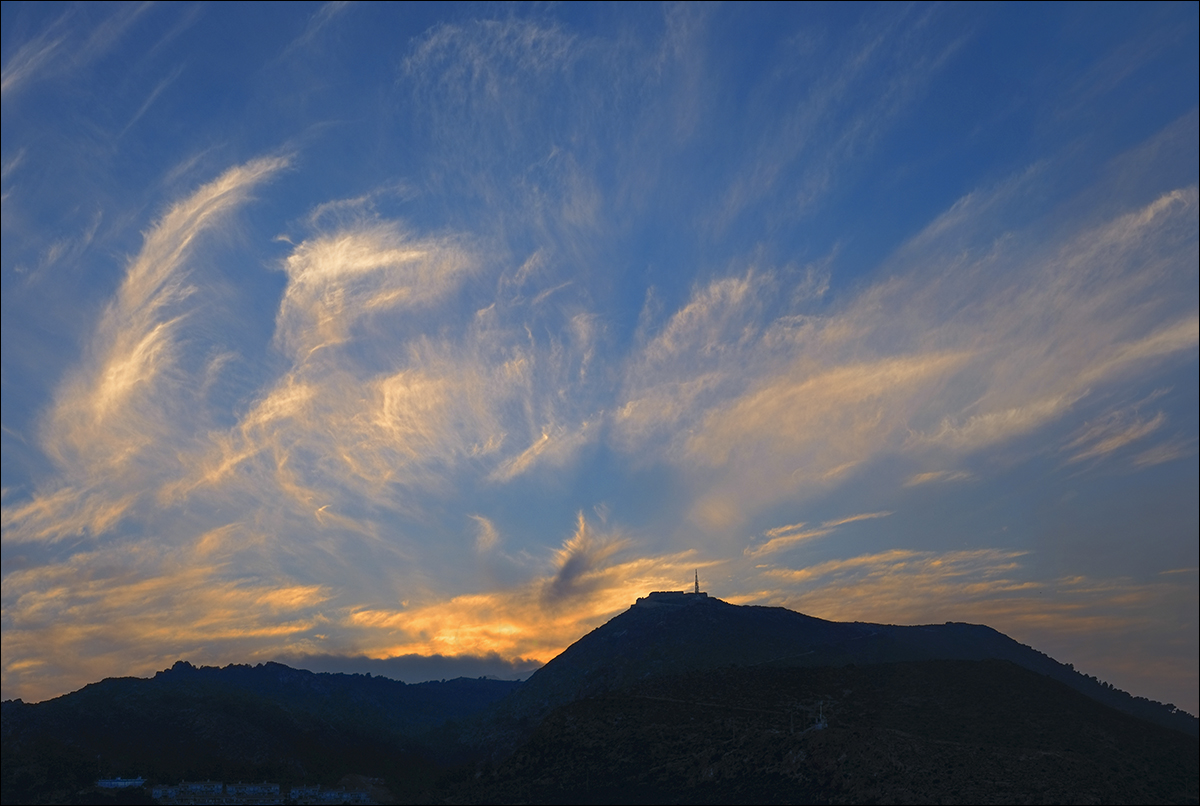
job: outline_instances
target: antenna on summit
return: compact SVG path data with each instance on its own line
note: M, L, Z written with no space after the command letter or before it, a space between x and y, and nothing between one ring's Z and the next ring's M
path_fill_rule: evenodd
M698 569L696 569L695 574L695 585L694 592L698 595L700 592L698 580Z

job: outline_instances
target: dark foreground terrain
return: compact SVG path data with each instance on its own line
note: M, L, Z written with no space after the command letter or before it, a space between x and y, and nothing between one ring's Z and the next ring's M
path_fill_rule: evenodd
M1081 695L1062 684L1003 661L932 661L835 668L727 669L659 679L555 709L516 753L498 765L479 767L447 788L452 802L805 803L1197 803L1200 772L1200 744L1194 738L1125 715Z
M318 674L273 663L255 666L195 667L182 662L150 679L111 678L38 705L5 700L2 713L2 803L104 802L104 793L91 790L100 777L142 777L171 784L181 780L270 781L284 784L317 783L332 787L350 773L385 778L403 798L427 793L451 756L432 761L428 743L439 741L438 729L480 712L518 687L518 682L468 678L411 685L389 679L362 675Z
M148 802L148 795L125 791L119 799L94 787L101 776L145 777L161 784L183 780L272 781L288 793L291 785L370 780L373 797L382 802L503 803L609 802L810 803L1200 803L1200 741L1195 718L1168 705L1132 697L985 626L958 624L915 627L829 622L778 608L741 607L691 594L667 603L634 607L579 640L524 683L462 679L413 685L362 675L316 674L276 664L197 668L182 662L150 679L112 678L41 704L3 703L3 803Z

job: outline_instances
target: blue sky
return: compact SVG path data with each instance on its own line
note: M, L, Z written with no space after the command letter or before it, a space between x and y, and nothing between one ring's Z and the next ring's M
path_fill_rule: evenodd
M318 669L370 670L409 678L526 673L651 589L684 588L697 568L707 591L731 602L780 605L839 621L984 623L1130 691L1198 711L1198 93L1197 5L767 5L5 4L3 8L3 696L39 700L109 675L148 674L181 658L208 664L278 660Z

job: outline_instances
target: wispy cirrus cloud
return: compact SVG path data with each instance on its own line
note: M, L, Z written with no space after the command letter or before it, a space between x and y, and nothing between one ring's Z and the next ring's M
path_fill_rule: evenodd
M573 313L564 338L536 339L526 324L540 315L528 298L496 299L470 313L457 308L468 286L498 269L483 264L473 245L454 237L419 238L398 224L345 210L331 230L300 241L283 264L288 278L276 320L275 343L286 362L286 370L241 417L236 429L212 432L208 454L170 495L205 489L219 496L221 488L247 473L264 492L280 489L308 513L335 500L345 512L367 506L412 513L423 495L442 488L457 473L482 473L483 478L500 485L542 466L561 466L594 436L596 415L571 394L585 373L596 336L587 314ZM456 335L436 332L449 315L459 325Z
M765 533L769 538L766 542L758 546L744 548L744 555L752 559L756 559L791 547L797 544L830 534L833 530L828 528L820 529L788 529L784 526L776 529L769 530Z
M1155 432L1166 422L1166 415L1160 411L1152 418L1145 420L1135 416L1131 417L1116 413L1100 422L1088 425L1076 436L1064 446L1063 451L1070 454L1066 461L1071 464L1104 457Z
M889 511L878 511L851 515L824 522L823 527L835 527L844 525L850 523L887 517L895 513Z
M6 97L41 77L82 68L111 50L121 39L133 23L154 4L148 2L129 4L115 9L97 22L78 18L84 14L76 10L70 10L57 17L40 33L21 45L4 66L0 86L0 94Z
M289 54L295 50L309 44L334 20L348 9L353 4L348 0L332 0L323 3L320 7L309 19L302 34L290 43L284 50L283 55Z
M931 471L911 475L904 483L904 487L912 487L937 482L948 482L968 480L972 478L971 474L965 471L943 471Z
M927 29L945 14L945 9L908 8L867 15L852 37L831 42L815 31L797 34L789 44L796 49L820 54L819 67L800 77L792 69L780 69L751 101L751 106L780 103L780 96L791 98L797 86L804 88L800 101L787 103L780 126L760 132L723 194L715 216L717 227L727 227L751 209L781 220L814 214L841 177L852 172L916 103L966 40L970 24L961 25L962 36L932 47ZM869 105L847 103L850 98L871 97Z
M354 328L369 325L372 319L398 310L428 308L459 287L476 262L465 248L451 241L416 240L402 231L394 222L378 222L303 241L284 262L289 284L280 306L276 337L295 362L303 362L319 349L345 342Z
M1134 457L1134 465L1140 468L1153 466L1189 456L1196 452L1197 438L1180 436L1171 441L1162 443L1146 450Z
M132 116L121 131L121 135L127 133L145 114L165 90L180 77L184 70L183 64L177 66L166 76L157 83L137 110Z
M142 249L127 267L121 287L98 321L83 360L63 381L42 425L40 439L42 448L62 472L59 485L36 492L30 501L5 506L6 540L56 539L70 534L101 534L111 529L162 472L179 475L172 457L178 425L188 404L189 380L180 366L179 339L188 317L186 306L198 289L188 282L188 262L200 237L214 229L248 198L252 190L288 164L285 158L264 158L233 168L171 208L146 235Z
M500 543L500 536L494 523L489 519L480 515L470 515L471 519L475 521L477 525L476 547L478 552L488 552L496 548Z
M1198 333L1196 314L1167 290L1188 271L1195 253L1196 187L1168 191L1142 207L1080 226L1066 238L1009 254L1004 241L976 254L961 251L963 239L980 224L970 209L994 210L1012 191L1005 185L994 199L966 199L898 252L895 261L906 270L862 292L841 310L818 316L781 315L764 325L769 274L725 278L699 290L628 363L622 402L614 414L618 437L630 445L655 445L659 456L689 470L703 490L693 519L715 530L727 530L757 508L798 492L828 489L849 470L887 455L966 455L1020 438L1061 419L1096 389L1195 349ZM953 266L938 266L946 251L951 243L956 249Z
M171 427L161 421L165 413L151 408L163 404L156 396L176 358L175 334L186 315L178 306L197 290L186 282L186 262L197 238L222 222L236 207L245 202L253 188L286 166L286 158L267 158L232 169L176 206L148 233L143 248L128 269L118 293L98 324L86 363L64 383L47 422L45 439L47 451L64 466L107 468L127 460L146 439L147 426L157 421L159 429Z
M747 546L743 552L744 556L755 559L792 547L797 544L828 535L835 531L838 527L851 523L890 516L893 512L881 511L882 512L861 513L826 521L818 528L805 529L806 523L800 523L771 528L762 533L767 538L766 542L754 547Z
M844 593L865 577L874 581L887 580L888 590L893 593L902 586L890 584L900 578L922 579L933 585L945 584L949 579L957 584L964 579L993 595L998 590L1013 584L1025 585L1003 580L1019 568L1018 559L1028 552L983 549L944 553L903 549L892 550L826 561L799 569L773 568L763 571L765 576L795 584L819 581L823 595L833 597L832 587ZM865 586L860 596L878 595L878 590L872 595Z
M2 521L5 532L5 540L12 544L40 541L56 541L79 536L104 534L114 527L136 503L138 494L132 491L117 495L98 493L71 486L65 486L50 492L39 492L27 501L16 501L2 510Z
M25 43L8 61L4 66L0 83L0 91L6 96L11 92L19 88L36 74L43 65L50 61L63 43L65 36L61 34L55 35L50 32L59 26L55 25L37 37Z

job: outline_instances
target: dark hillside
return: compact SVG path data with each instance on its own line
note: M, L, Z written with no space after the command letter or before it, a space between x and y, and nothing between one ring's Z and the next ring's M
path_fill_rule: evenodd
M624 690L558 707L543 721L529 742L504 763L460 784L452 799L462 802L863 803L1197 803L1200 749L1197 740L1114 711L1047 678L1003 661L933 661L833 668L728 668L653 679ZM823 714L828 727L814 727Z
M197 668L182 662L150 679L108 679L43 704L3 703L3 803L65 803L84 796L99 776L141 776L161 782L203 779L335 784L350 773L382 778L398 802L645 801L676 802L1198 802L1196 718L1110 688L986 626L952 623L912 627L824 621L780 608L742 607L690 593L645 600L582 638L522 684L484 679L408 684L363 675L315 674L276 664ZM1132 718L1101 703L1104 699L1160 722Z
M6 700L2 710L3 802L60 802L104 776L145 777L165 782L186 779L263 780L333 784L350 772L380 776L401 790L431 782L436 770L426 759L420 736L452 720L467 717L511 692L519 682L461 679L410 685L384 678L338 674L316 674L272 663L255 666L195 667L182 662L150 679L128 678L108 679L38 705Z
M499 706L500 719L515 723L534 721L554 707L579 699L612 691L660 675L731 666L815 667L927 660L969 660L1002 659L1050 677L1108 705L1194 736L1200 735L1196 718L1167 706L1132 696L1076 672L1073 668L985 626L956 623L910 627L864 623L830 622L781 608L732 605L711 597L694 597L689 605L636 605L585 636L531 676L525 686Z

